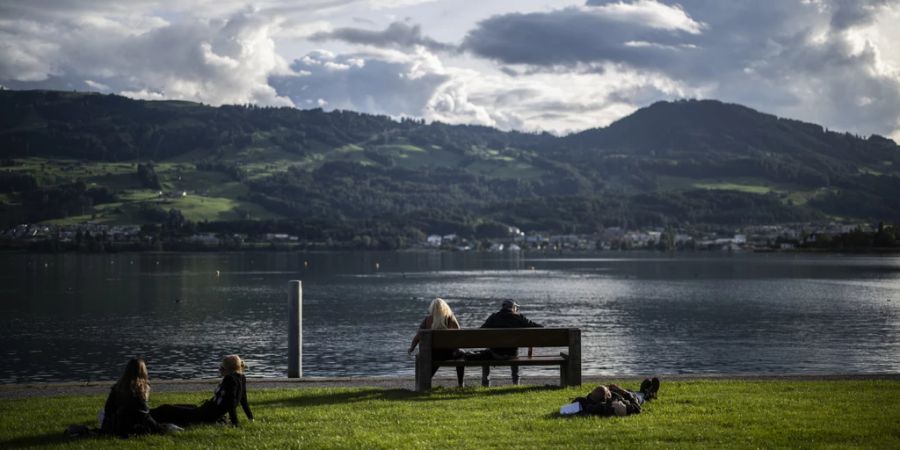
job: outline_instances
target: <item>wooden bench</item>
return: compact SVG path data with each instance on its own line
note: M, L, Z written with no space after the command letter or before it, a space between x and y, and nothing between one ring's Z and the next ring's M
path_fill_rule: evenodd
M434 367L487 366L560 366L560 386L581 386L581 347L580 330L576 328L511 328L505 329L419 330L419 353L416 360L416 391L420 392L430 390L432 385L432 371ZM472 360L461 359L445 360L433 360L433 349L505 348L503 347L566 347L569 351L553 356L523 356L507 359Z

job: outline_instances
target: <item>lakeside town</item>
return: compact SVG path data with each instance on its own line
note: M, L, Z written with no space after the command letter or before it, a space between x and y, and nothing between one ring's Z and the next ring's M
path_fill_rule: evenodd
M402 249L423 250L506 252L529 251L613 251L636 250L679 251L786 251L808 249L856 250L861 249L890 249L897 245L895 227L879 224L830 222L774 225L756 225L724 230L702 232L666 229L630 229L609 226L594 234L554 234L538 232L525 232L511 225L505 237L479 238L465 237L455 234L430 234L419 240L407 243ZM158 228L136 225L114 225L85 223L70 225L38 224L22 224L0 231L0 249L11 250L109 252L122 251L167 251L266 250L329 250L370 249L393 250L398 248L374 248L357 240L350 242L316 241L285 233L261 233L257 234L201 232L174 234L163 234Z

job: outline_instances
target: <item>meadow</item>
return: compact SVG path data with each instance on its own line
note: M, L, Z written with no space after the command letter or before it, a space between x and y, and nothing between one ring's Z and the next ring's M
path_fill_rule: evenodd
M515 386L495 388L439 388L425 395L402 389L366 388L306 388L255 390L250 386L249 399L257 420L251 423L239 412L241 426L197 426L176 434L135 437L125 440L111 437L67 438L63 432L68 424L95 425L95 417L104 402L104 396L40 397L0 401L0 448L53 447L78 448L534 448L835 448L900 448L900 380L686 380L663 382L658 399L645 405L642 414L624 417L560 417L558 407L589 391L591 386L564 389L548 386ZM153 394L151 403L198 403L209 396L208 392ZM638 380L616 380L625 387L634 386Z

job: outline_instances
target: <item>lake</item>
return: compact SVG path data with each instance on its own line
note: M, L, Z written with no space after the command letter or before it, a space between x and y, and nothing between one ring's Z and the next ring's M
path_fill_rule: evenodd
M616 252L587 256L529 254L420 252L325 252L319 253L258 252L252 253L0 254L0 356L0 383L115 379L129 357L143 356L155 379L215 377L221 356L236 352L248 360L250 376L286 376L287 287L290 279L303 280L303 368L305 376L410 376L415 364L405 351L432 298L439 296L447 300L465 327L476 327L508 297L516 300L527 317L547 326L578 327L582 330L583 372L590 375L883 373L900 371L900 258L837 255L692 253L682 254ZM549 369L523 368L523 376L544 371Z

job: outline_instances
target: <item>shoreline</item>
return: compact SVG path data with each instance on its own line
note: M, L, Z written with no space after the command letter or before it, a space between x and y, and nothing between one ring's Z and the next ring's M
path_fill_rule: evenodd
M393 376L389 377L315 377L293 378L247 378L248 385L251 390L264 389L341 388L368 388L413 390L415 385L414 376ZM849 373L775 374L735 373L731 374L651 374L658 376L664 381L721 381L730 380L753 381L826 381L871 380L900 381L900 373ZM0 384L0 401L44 397L95 395L106 394L116 380L107 381L18 383ZM220 378L150 380L154 392L212 392ZM644 375L583 376L582 386L607 383L611 380L640 380ZM522 376L520 386L558 386L558 376ZM451 376L437 376L433 380L434 387L456 388L456 379ZM509 377L497 376L492 379L494 387L511 386ZM467 378L467 387L480 387L478 377Z

